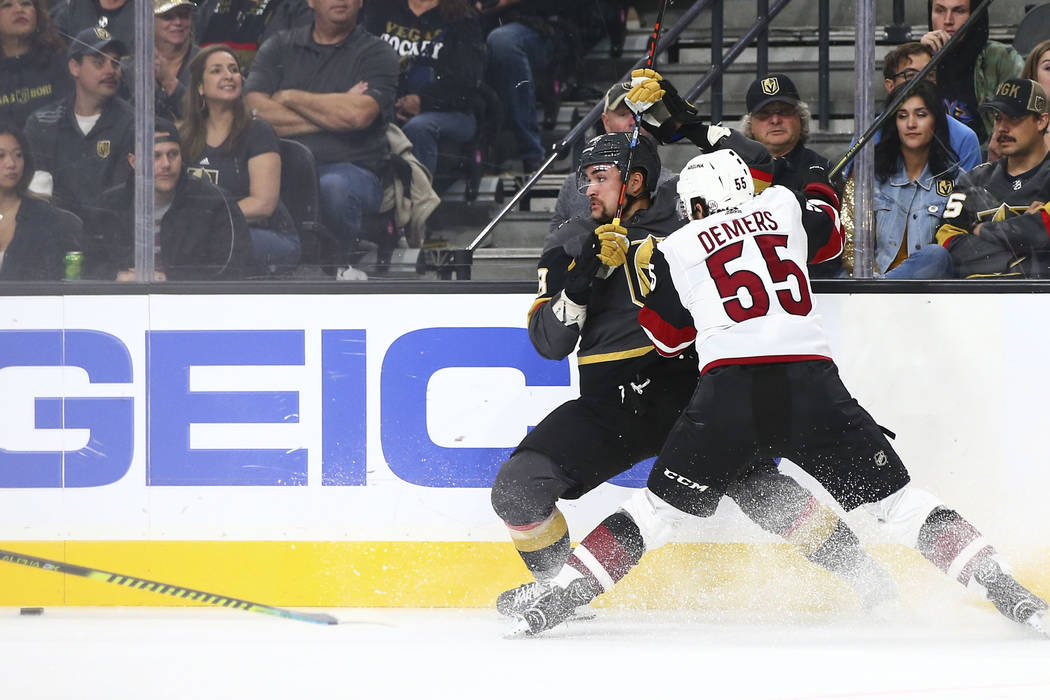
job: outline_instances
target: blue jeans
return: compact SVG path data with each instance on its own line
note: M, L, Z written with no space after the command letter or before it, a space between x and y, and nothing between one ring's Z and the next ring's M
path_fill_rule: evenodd
M428 170L433 175L436 171L439 149L439 141L443 140L458 143L466 142L475 135L476 123L473 115L459 112L424 112L408 120L401 128L412 144L415 156Z
M343 245L345 251L350 251L361 236L364 216L378 212L382 198L382 186L378 177L371 171L348 162L337 162L317 166L320 188L319 197L323 222Z
M520 23L513 22L499 27L489 33L487 40L489 82L494 86L502 102L511 127L518 141L520 157L526 161L539 161L543 159L544 151L539 132L534 75L548 69L553 51L553 42Z
M267 269L276 268L293 267L299 263L301 251L301 245L298 235L293 233L288 234L261 228L249 227L254 255L257 263Z
M949 279L954 277L952 261L949 252L942 246L935 244L928 244L913 252L899 265L885 274L886 279Z

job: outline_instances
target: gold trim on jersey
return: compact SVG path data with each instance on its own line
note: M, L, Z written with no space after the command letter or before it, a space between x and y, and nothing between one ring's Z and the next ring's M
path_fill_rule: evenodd
M605 353L578 357L577 364L580 365L593 364L634 358L642 356L654 350L653 346L650 346L615 352Z
M949 224L944 224L938 228L936 234L936 241L938 245L942 245L949 239L957 235L970 233L966 230Z
M531 316L545 303L549 303L552 297L543 297L535 299L527 314L527 321L531 321Z

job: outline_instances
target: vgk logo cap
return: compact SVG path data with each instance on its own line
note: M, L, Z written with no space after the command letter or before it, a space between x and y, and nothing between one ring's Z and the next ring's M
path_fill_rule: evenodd
M100 53L111 47L115 48L119 56L127 56L128 50L124 43L114 37L103 27L94 26L80 31L73 39L70 45L68 53L68 58L74 58L89 53Z
M770 74L757 79L751 83L746 96L746 105L748 113L753 113L759 110L764 106L772 102L784 102L796 106L801 106L801 99L794 83L786 74Z
M1027 113L1041 114L1047 112L1047 94L1040 84L1032 80L1016 78L1007 80L999 85L993 98L981 105L981 110L995 110L1014 118L1022 116Z

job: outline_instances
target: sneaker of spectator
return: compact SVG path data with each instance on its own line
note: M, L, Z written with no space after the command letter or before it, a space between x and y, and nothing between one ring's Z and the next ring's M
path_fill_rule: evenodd
M53 27L42 0L0 0L0 119L20 129L24 126L27 118L35 110L68 94L73 89L67 66L66 43Z
M382 201L384 171L390 152L384 129L394 112L399 70L398 56L387 43L369 33L357 22L363 0L311 0L315 18L314 24L277 33L260 47L245 85L246 102L256 115L273 125L279 136L298 140L312 150L319 174L321 215L326 227L334 234L341 248L327 264L344 265L364 233L365 216L378 212Z
M981 115L979 106L994 96L997 86L1005 80L1019 76L1023 66L1023 59L1011 46L989 40L989 19L987 7L977 18L966 35L954 47L951 53L939 62L937 80L950 114L974 130L982 146L986 146L993 129L992 118L986 113ZM929 30L920 40L935 52L939 51L969 18L973 7L973 0L928 0Z

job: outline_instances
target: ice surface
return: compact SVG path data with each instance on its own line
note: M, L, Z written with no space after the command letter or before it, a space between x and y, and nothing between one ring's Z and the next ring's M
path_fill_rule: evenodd
M600 609L595 620L574 622L538 638L503 638L510 626L491 609L332 609L341 625L322 626L244 612L210 608L47 608L41 617L20 616L15 608L0 608L0 697L13 700L44 698L171 699L456 698L559 699L686 697L699 699L820 700L831 698L954 700L1050 698L1050 641L1001 618L992 610L951 600L920 609L898 610L887 621L852 615L837 618L805 616L778 621L731 614L716 618L698 611L645 611Z

